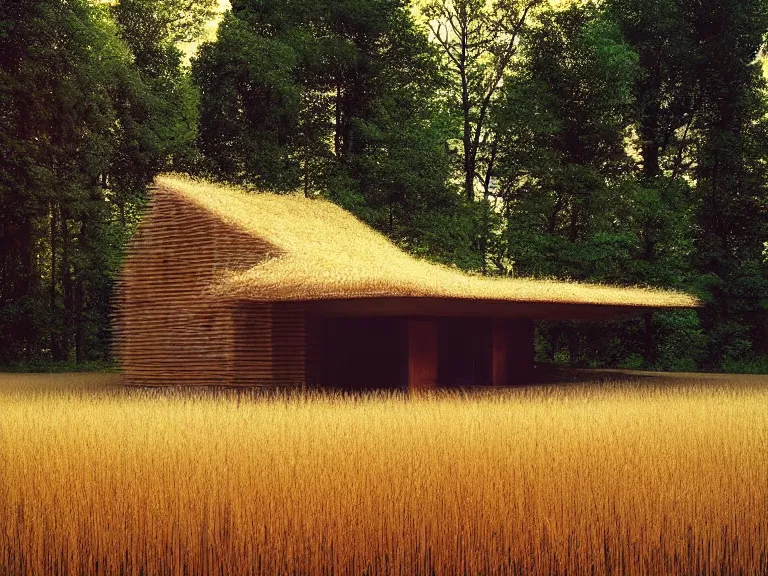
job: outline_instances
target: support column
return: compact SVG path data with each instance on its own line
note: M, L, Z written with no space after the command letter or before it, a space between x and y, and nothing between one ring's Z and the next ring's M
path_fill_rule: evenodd
M492 321L491 331L492 365L492 386L508 386L510 382L509 364L511 349L509 338L509 322L503 319L495 318Z
M437 388L437 367L438 363L437 348L437 329L436 322L432 320L407 320L408 346L408 390Z

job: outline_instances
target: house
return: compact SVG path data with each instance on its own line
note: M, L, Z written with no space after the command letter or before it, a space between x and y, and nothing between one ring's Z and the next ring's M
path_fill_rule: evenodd
M648 310L693 307L696 299L680 293L640 288L621 288L556 281L478 277L412 257L341 208L325 200L244 191L176 176L158 177L150 205L128 252L116 297L116 345L126 383L137 385L314 386L396 388L479 385L512 385L527 381L533 367L534 320L539 319L598 319Z

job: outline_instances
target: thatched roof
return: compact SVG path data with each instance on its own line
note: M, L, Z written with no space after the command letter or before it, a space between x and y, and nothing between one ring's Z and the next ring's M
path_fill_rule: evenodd
M696 299L686 294L658 289L613 287L563 281L480 277L422 260L405 253L389 240L338 206L322 199L307 199L302 196L247 192L241 189L198 181L179 176L164 175L158 178L156 183L159 191L178 195L214 216L224 223L246 233L267 246L267 256L249 269L226 272L210 289L213 295L227 298L266 301L308 301L329 300L415 298L541 304L645 308L682 308L698 306Z

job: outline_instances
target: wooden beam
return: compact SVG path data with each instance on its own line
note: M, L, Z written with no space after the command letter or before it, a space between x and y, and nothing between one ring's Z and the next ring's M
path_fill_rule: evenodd
M577 304L554 302L533 302L414 297L390 297L388 298L358 298L305 301L305 308L309 314L319 316L339 317L343 316L356 317L386 316L417 317L492 317L550 319L574 319L597 320L639 314L653 309L644 307L589 304Z
M437 326L434 320L409 320L407 321L408 329L408 390L437 388Z

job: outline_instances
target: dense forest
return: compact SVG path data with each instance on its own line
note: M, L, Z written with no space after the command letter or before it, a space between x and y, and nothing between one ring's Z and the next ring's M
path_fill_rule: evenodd
M0 364L24 368L110 362L111 297L124 251L139 220L153 177L163 171L179 171L265 190L325 197L347 208L414 254L487 275L551 277L612 284L661 286L695 293L705 305L698 311L659 312L608 323L542 323L537 329L538 359L577 365L687 370L768 371L768 97L761 58L768 27L768 0L613 0L548 3L537 0L351 0L232 0L214 39L201 42L203 28L215 15L217 0L0 0ZM189 62L181 46L200 44Z

